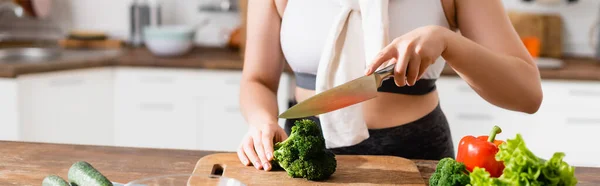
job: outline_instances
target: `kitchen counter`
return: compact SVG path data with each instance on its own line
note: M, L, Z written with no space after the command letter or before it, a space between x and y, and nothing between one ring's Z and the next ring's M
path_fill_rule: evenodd
M108 66L126 66L149 67L178 68L198 68L228 70L241 70L243 67L243 63L238 51L233 49L211 48L198 47L186 55L178 57L168 58L155 57L147 50L143 48L131 49L123 49L118 56L112 55L101 56L76 60L55 61L46 63L24 63L18 64L12 63L4 63L0 62L0 78L13 78L24 74L37 73L86 68ZM563 68L557 69L540 69L541 79L583 80L600 81L600 62L592 59L567 57ZM458 74L446 64L446 68L442 71L442 76L455 76ZM285 72L291 72L291 69L286 65Z
M243 64L239 51L231 49L215 48L205 48L199 47L194 49L186 55L174 57L160 57L154 56L151 52L144 48L128 49L121 49L117 55L113 52L106 54L108 55L85 58L77 60L70 59L68 60L58 60L42 63L4 63L0 61L0 78L12 78L25 74L49 72L64 70L68 70L108 66L152 67L173 68L197 68L208 69L231 70L242 70ZM286 65L285 72L291 72L290 67Z
M82 160L89 162L112 181L121 183L125 183L140 178L170 174L191 173L198 160L202 157L216 152L161 149L152 149L98 146L55 144L0 141L0 178L0 185L40 185L44 177L50 174L55 174L65 178L72 163ZM600 185L600 168L590 168L578 167L575 172L581 186ZM423 178L426 182L434 171L437 161L415 160Z
M551 80L571 80L594 81L600 81L600 62L593 59L573 57L567 57L563 59L564 63L563 68L553 69L540 69L540 75L542 79ZM457 73L447 64L442 72L442 76L457 76Z

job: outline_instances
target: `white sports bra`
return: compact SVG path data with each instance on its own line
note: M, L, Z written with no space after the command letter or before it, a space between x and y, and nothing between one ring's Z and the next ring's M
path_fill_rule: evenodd
M333 24L335 24L335 19L341 10L340 6L337 2L329 0L288 0L282 19L280 35L280 40L283 53L286 60L296 75L296 80L297 86L314 90L314 83L321 55L329 32ZM389 35L390 39L398 37L415 29L423 26L434 25L449 27L441 2L441 0L390 0L388 5L389 19ZM444 67L445 63L441 57L436 62L429 67L421 79L437 79ZM432 86L430 81L427 86Z

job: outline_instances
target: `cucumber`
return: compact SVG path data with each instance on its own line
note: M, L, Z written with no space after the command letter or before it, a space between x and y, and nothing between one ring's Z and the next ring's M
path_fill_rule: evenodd
M71 184L71 185L88 186L113 186L113 184L103 175L91 165L84 161L78 161L72 165L68 172L68 178Z
M50 175L46 177L45 177L43 181L42 182L42 186L70 186L64 179L56 175Z

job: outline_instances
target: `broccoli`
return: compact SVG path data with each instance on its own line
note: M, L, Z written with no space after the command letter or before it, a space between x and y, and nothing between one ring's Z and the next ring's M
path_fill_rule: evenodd
M442 158L439 162L434 173L432 175L429 182L429 186L464 186L470 183L469 173L466 167L463 163L458 162L451 158Z
M303 119L295 122L295 126L293 126L289 137L284 141L276 143L274 149L275 149L274 154L273 165L277 165L285 170L291 178L304 178L315 181L324 180L330 177L335 172L337 164L334 154L325 148L325 141L318 125L313 120Z

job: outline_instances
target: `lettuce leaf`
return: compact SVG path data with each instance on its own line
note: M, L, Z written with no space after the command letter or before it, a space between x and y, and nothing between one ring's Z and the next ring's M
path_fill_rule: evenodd
M490 177L490 173L488 172L483 168L475 167L469 176L470 178L470 186L492 186L490 185L499 186L509 186L512 185L508 183L503 180L495 178Z
M496 155L496 160L504 162L505 168L500 178L501 179L514 185L535 186L540 186L544 183L538 180L541 174L543 166L542 160L536 156L527 148L521 135L517 134L516 138L512 139L508 139L506 143L504 143L499 146L500 150Z
M577 185L577 180L574 175L575 170L574 167L570 166L565 162L563 160L565 154L559 152L554 154L552 158L544 163L544 169L542 169L542 178L543 182L547 185Z
M504 162L505 168L503 174L498 178L491 178L488 172L483 169L476 168L470 175L470 182L472 186L489 185L512 185L535 186L573 186L577 184L577 180L574 175L574 168L563 161L565 154L561 152L555 153L551 159L546 161L538 157L528 149L521 135L518 133L514 139L509 139L504 143L499 146L499 151L496 155L496 160Z

